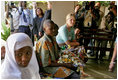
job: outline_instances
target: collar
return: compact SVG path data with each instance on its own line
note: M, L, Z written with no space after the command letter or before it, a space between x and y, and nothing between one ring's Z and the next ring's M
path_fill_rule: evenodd
M44 33L44 35L48 40L49 42L53 42L52 41L48 35ZM52 37L52 38L54 42L54 37Z
M13 9L11 10L16 12L18 10L15 8L11 8Z

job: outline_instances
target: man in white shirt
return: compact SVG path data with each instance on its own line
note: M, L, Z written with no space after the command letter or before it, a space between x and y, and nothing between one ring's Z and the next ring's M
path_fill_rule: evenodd
M16 6L15 7L14 3L11 3L7 5L6 17L9 25L11 24L11 26L10 26L12 31L10 31L14 33L18 32L19 26L19 19L20 15L18 10ZM11 5L10 6L10 4L11 4ZM13 17L10 17L11 16ZM12 19L11 20L11 18L12 18ZM11 21L12 20L14 21Z
M26 33L30 38L31 36L31 32L29 27L31 26L31 21L30 17L31 13L30 15L30 11L31 10L27 9L27 2L25 1L21 1L20 4L19 11L20 15L19 22L19 32L21 32Z

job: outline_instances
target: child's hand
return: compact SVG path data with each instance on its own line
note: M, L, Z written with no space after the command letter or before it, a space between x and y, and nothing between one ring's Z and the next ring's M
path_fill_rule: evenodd
M34 37L37 37L36 33L35 35L34 33Z
M42 36L42 34L43 33L39 32L39 36Z
M89 77L92 76L84 72L82 72L81 76L84 77Z

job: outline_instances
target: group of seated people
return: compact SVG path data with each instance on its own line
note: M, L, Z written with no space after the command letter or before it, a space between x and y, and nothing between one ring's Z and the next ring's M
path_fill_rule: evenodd
M11 35L10 36L7 40L6 45L6 52L4 62L3 61L2 66L1 77L4 78L40 78L39 73L40 72L39 68L42 67L41 70L41 71L43 70L44 72L52 74L52 77L61 78L68 78L66 79L72 78L79 79L80 77L80 73L81 71L76 72L76 67L71 63L57 63L58 60L60 56L59 57L60 48L59 50L60 43L58 47L57 44L58 41L62 41L62 44L66 45L70 45L68 46L73 47L79 46L79 44L75 39L73 26L75 23L75 18L74 14L70 13L72 14L68 14L66 18L66 24L59 29L59 31L60 31L62 27L64 31L58 33L57 37L56 37L57 39L55 39L55 24L52 20L48 19L44 21L43 26L44 34L38 41L36 45L36 56L33 49L32 41L31 40L26 34L22 33L15 33ZM82 69L82 73L86 75L83 71ZM37 59L36 61L36 57L37 55ZM11 70L12 72L12 73L10 72ZM57 42L55 41L57 40ZM62 46L64 45L60 45ZM74 68L75 70L73 70ZM39 66L41 67L38 67ZM8 75L5 75L6 74Z
M37 14L41 13L37 11L42 9L39 8L38 7L36 11L37 17L33 19L35 27L34 29L33 27L34 32L33 35L34 37L38 36L38 40L34 47L31 39L29 35L26 34L21 32L15 33L10 35L6 42L6 52L4 60L1 67L1 78L4 79L38 79L42 78L41 72L49 74L52 78L69 79L80 79L81 76L91 76L84 72L83 65L86 63L85 58L86 57L87 58L84 48L85 47L80 47L80 43L76 41L76 39L74 27L76 21L75 14L73 13L69 13L66 17L66 23L58 29L56 23L53 22L49 16L51 14L47 15L47 14L42 18L43 17ZM39 25L43 26L41 30L39 31L36 31L38 27ZM41 21L41 23L37 23L39 22L37 20ZM75 53L72 51L77 50ZM34 48L36 48L35 50L34 52ZM23 25L22 28L24 27ZM42 22L43 20L43 24Z

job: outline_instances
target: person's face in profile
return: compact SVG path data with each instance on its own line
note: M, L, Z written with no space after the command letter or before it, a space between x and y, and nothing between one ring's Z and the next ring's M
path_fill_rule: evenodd
M28 46L26 46L24 47L19 49L15 51L15 59L17 63L20 67L27 67L32 56L32 48Z
M55 34L54 35L55 31L54 24L47 24L47 27L44 28L44 30L47 35L54 36Z

